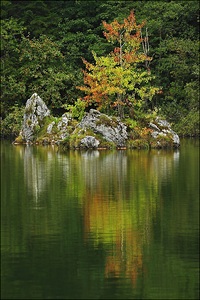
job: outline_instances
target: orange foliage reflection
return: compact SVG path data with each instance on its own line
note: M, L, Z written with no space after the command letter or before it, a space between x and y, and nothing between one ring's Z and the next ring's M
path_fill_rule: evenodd
M98 193L91 195L88 192L84 207L84 222L85 240L93 240L95 244L103 243L107 253L105 265L105 277L129 278L134 286L135 285L137 277L143 266L142 255L142 250L144 239L143 233L138 229L138 225L133 214L133 211L127 208L123 201L115 201L111 199L102 198L102 194Z

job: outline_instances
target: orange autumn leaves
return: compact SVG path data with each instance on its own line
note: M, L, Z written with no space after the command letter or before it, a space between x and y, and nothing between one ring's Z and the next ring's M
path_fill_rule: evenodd
M150 57L145 56L144 53L136 53L140 48L142 40L141 35L141 31L146 22L142 22L141 24L137 25L135 16L133 11L131 11L127 19L124 19L124 23L120 24L116 19L110 24L104 21L103 20L103 25L106 31L102 32L108 41L108 42L115 43L119 46L114 48L112 55L114 55L114 59L122 65L123 64L137 62L142 61L146 59L150 60Z
M108 42L112 43L114 47L113 51L106 56L102 56L98 57L94 51L93 55L95 62L94 64L90 63L84 59L85 69L83 72L84 76L84 86L76 87L86 93L86 96L82 99L89 103L96 103L99 110L115 107L117 103L122 108L127 105L125 100L129 97L129 102L134 102L136 100L143 100L147 99L151 100L154 95L158 90L157 88L153 87L149 84L153 77L145 67L145 62L152 60L142 50L142 44L141 31L145 23L143 22L137 26L133 10L126 20L121 24L116 20L109 24L104 21L103 25L105 29L104 34Z

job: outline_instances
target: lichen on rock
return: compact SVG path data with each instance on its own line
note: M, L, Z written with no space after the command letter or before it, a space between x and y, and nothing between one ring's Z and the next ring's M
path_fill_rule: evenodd
M180 140L178 135L171 129L171 125L165 120L158 117L157 117L153 123L152 121L149 125L149 127L153 130L151 134L151 136L156 140L157 138L158 142L158 147L159 145L159 138L166 137L167 137L171 138L174 147L179 147L180 145Z
M113 142L119 147L123 147L126 145L126 141L128 137L127 131L126 130L127 126L120 121L119 119L115 118L115 119L99 112L99 111L92 109L90 109L89 113L87 113L78 126L82 128L88 128L92 129L95 133L100 134L109 142Z
M16 138L15 143L31 143L52 144L63 145L65 148L78 149L92 148L90 149L103 148L110 149L117 148L123 149L128 148L147 149L154 148L179 147L180 143L179 137L171 128L170 124L159 116L149 123L142 126L139 122L133 127L133 119L125 120L126 124L124 123L118 118L104 114L94 109L90 109L85 115L80 122L73 118L68 113L64 113L61 117L55 117L51 115L49 110L43 100L35 93L27 100L24 114L22 128L18 137Z
M87 136L83 138L80 143L81 145L81 147L89 148L93 148L93 149L98 147L100 143L95 137L91 136Z
M47 107L43 100L35 93L31 96L31 98L27 100L23 120L22 129L20 133L20 135L25 142L31 142L34 140L36 131L38 131L41 126L42 126L42 122L44 118L50 115L50 111Z

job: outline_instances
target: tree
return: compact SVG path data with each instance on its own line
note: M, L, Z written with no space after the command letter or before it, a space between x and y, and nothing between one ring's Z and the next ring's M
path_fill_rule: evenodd
M1 20L1 116L4 117L8 112L10 107L18 103L20 95L23 94L24 90L23 86L20 84L21 78L20 78L18 70L20 66L19 60L20 44L21 38L25 29L22 23L18 19L14 18L9 19Z
M39 94L51 108L61 108L62 103L66 102L66 98L65 87L68 81L72 80L69 68L67 68L65 64L64 57L59 48L59 44L48 37L42 34L38 39L31 39L28 37L23 37L21 45L21 49L20 56L21 66L19 70L25 89L26 93L26 97L35 92Z
M144 54L142 44L147 46L146 56L153 57L153 60L145 60L135 64L131 63L130 68L135 75L147 69L149 63L151 68L151 74L147 74L147 78L155 76L155 80L136 84L136 88L158 86L162 86L162 93L155 94L149 103L148 96L142 100L135 91L131 91L131 87L128 83L129 90L125 87L125 93L114 92L113 78L117 74L124 78L131 75L126 73L124 64L123 72L119 71L119 63L112 67L112 81L107 80L108 85L113 84L112 88L107 96L103 88L104 95L100 102L96 102L98 107L104 109L114 106L121 99L121 108L126 114L127 104L133 106L132 112L136 112L142 109L156 106L167 119L175 124L179 123L188 114L188 110L195 110L198 114L198 96L193 101L193 89L199 89L199 43L199 1L195 0L187 1L170 1L166 0L160 1L116 1L91 1L81 1L77 0L65 1L48 1L44 0L34 1L23 1L7 0L1 2L1 117L5 118L14 107L23 105L30 95L29 84L34 82L41 88L39 79L25 78L22 71L29 67L31 62L27 59L18 60L22 56L23 44L21 47L22 36L29 36L29 40L36 41L43 35L55 42L64 59L52 58L60 72L67 73L68 79L63 81L63 88L59 89L62 103L74 104L77 98L84 96L82 92L75 87L83 85L83 78L81 70L84 66L81 57L96 66L96 62L92 54L94 50L97 59L103 58L110 59L112 66L113 62L112 54L115 47L120 49L119 40L108 42L102 31L109 33L100 20L105 20L109 26L115 18L120 25L124 24L124 19L133 7L137 17L137 23L143 24L142 20L146 19L148 26L148 35L145 36L145 25L141 29L143 34L139 36L142 40L139 47L140 54ZM61 99L53 97L53 105L59 107ZM57 83L50 75L49 87L53 87ZM128 44L126 40L126 43L122 42L122 55ZM101 73L107 70L106 66L101 65ZM44 69L47 65L47 59L41 64ZM94 71L85 70L86 72L94 75ZM48 78L48 71L42 79ZM120 79L116 80L118 89ZM150 47L148 47L148 36L150 40ZM135 66L135 74L131 67ZM51 103L49 95L47 103ZM86 93L88 98L92 93ZM114 55L119 57L119 52ZM120 36L124 39L124 33ZM96 103L95 96L93 102ZM63 109L58 111L62 113Z
M137 25L134 13L132 10L127 19L121 24L116 20L115 20L109 24L104 21L103 24L105 30L104 35L108 41L114 45L114 50L109 55L99 57L93 52L95 64L90 63L83 59L86 69L84 72L84 86L76 87L88 94L83 98L88 102L96 102L100 109L112 106L117 106L119 116L124 118L124 107L128 105L134 106L136 102L140 102L142 106L148 98L150 101L154 95L159 89L150 85L150 82L153 78L150 71L149 64L151 58L143 51L147 41L147 36L144 40L141 36L141 31L145 24L144 22L138 25Z

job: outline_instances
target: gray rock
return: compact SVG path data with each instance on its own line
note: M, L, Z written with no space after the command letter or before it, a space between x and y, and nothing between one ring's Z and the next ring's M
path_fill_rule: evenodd
M156 121L159 126L159 127L164 128L170 128L171 127L170 123L165 120L162 119L158 117L157 116Z
M123 147L125 144L128 137L128 135L126 129L127 128L119 119L113 118L101 113L97 110L91 109L85 116L79 124L78 126L82 128L88 128L92 129L94 133L101 134L106 140L110 142L114 142L118 147Z
M151 123L149 124L151 128L159 132L160 130L155 124Z
M119 147L125 147L128 137L127 126L121 122L119 118L111 117L96 110L92 109L85 115L79 124L75 126L71 115L68 113L63 114L61 118L57 119L55 117L53 123L51 118L47 118L44 123L44 118L50 116L50 112L43 100L35 93L27 100L23 119L23 123L20 135L20 140L22 137L22 142L26 141L27 143L37 141L37 134L39 136L38 140L44 143L59 143L66 139L66 141L70 140L70 131L73 136L72 128L76 137L76 133L78 135L84 134L84 138L81 139L80 146L82 147L95 149L99 146L100 142L96 137L95 139L96 134L107 141L112 143ZM155 121L150 123L148 127L152 129L151 135L155 140L158 146L162 137L169 137L172 142L174 147L177 147L181 144L178 136L171 128L170 124L158 116ZM48 126L45 134L41 138L41 128L48 123L46 122L51 122ZM89 128L91 133L86 133ZM93 131L94 136L91 136Z
M31 98L27 100L23 120L22 130L21 130L20 134L25 141L29 142L33 141L35 133L38 126L40 129L42 121L45 117L50 115L50 112L46 105L40 97L35 93L31 96Z
M180 145L180 140L178 135L172 130L171 131L173 138L173 142L175 146L179 147Z
M66 113L62 115L61 119L58 124L57 127L57 128L59 132L59 137L62 141L64 139L69 135L67 131L67 128L69 121L67 113Z
M98 147L100 143L95 137L91 136L88 136L84 137L81 141L81 143L80 141L82 147L91 148L96 148Z
M66 129L66 128L68 124L68 119L66 115L67 114L63 114L61 118L61 122L60 120L57 126L58 130L62 130Z
M178 135L171 129L171 125L167 121L162 119L158 117L157 117L155 121L156 124L152 123L149 124L149 127L154 130L151 134L152 137L156 139L159 137L166 136L170 136L172 139L174 147L179 147L180 145L180 140Z
M47 129L47 133L50 134L52 133L53 125L54 127L55 123L54 121L48 125Z

